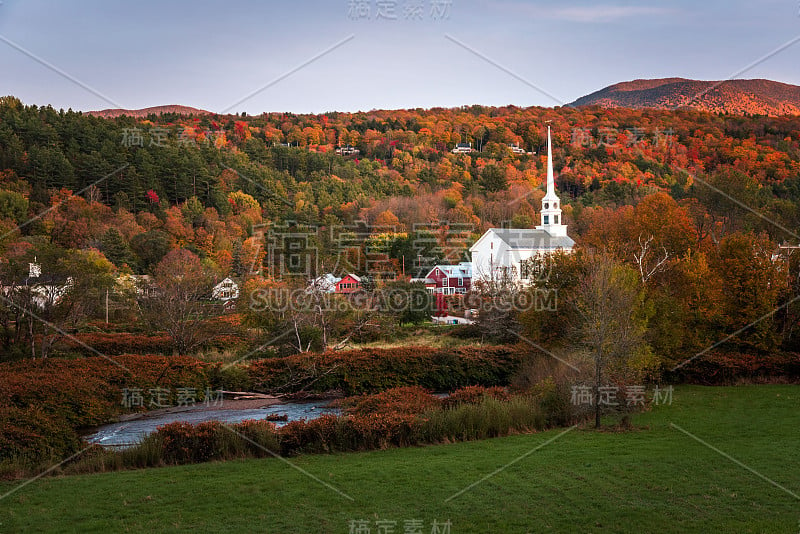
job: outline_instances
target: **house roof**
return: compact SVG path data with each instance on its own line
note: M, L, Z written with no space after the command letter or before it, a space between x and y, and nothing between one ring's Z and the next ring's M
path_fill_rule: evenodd
M217 288L222 286L225 284L232 284L237 286L238 288L238 284L232 278L228 277L226 277L214 286L214 288Z
M360 282L361 280L362 279L358 276L354 274L350 273L346 274L340 281L345 279L345 278L349 277L356 281L356 282Z
M472 278L472 266L471 262L463 262L457 265L437 265L433 267L426 277L426 279L437 269L439 269L449 277L456 278Z
M491 228L469 249L472 250L490 233L494 234L508 245L512 249L516 250L565 249L571 249L575 243L573 239L568 236L553 236L545 230L541 229L519 229Z

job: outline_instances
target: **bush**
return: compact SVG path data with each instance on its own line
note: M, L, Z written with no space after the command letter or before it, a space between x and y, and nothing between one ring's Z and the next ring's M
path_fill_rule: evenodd
M81 449L81 440L75 432L63 431L70 426L63 418L53 414L47 413L38 406L24 408L8 407L0 411L0 427L2 431L0 435L0 459L15 462L23 466L34 467L40 464L49 462L55 459L61 460Z
M252 380L246 367L238 365L223 365L219 362L207 368L206 373L212 390L247 391L251 389L252 385Z
M557 382L551 378L543 380L534 390L534 394L539 398L539 404L545 417L544 424L549 427L554 427L567 426L575 423L580 416L579 411L579 407L572 402L571 387L569 384L563 381Z
M454 407L463 404L475 404L481 402L485 396L498 400L507 400L510 396L505 388L497 386L487 388L482 386L468 386L455 391L443 400L444 407Z
M178 422L168 424L158 428L153 439L161 444L161 461L167 464L182 464L247 457L257 457L278 455L280 448L274 424L266 421L247 421L233 425L225 425L215 420L194 425Z
M796 381L800 378L800 354L783 352L766 354L758 354L736 353L720 351L710 351L674 371L668 371L664 376L669 380L696 384L713 385L732 384L740 380L761 380L778 379Z
M526 351L518 347L500 346L483 348L467 347L452 349L437 349L426 347L406 347L387 349L368 349L317 354L305 353L282 358L270 358L252 362L249 367L254 387L269 392L292 392L302 390L320 393L333 390L342 390L345 395L368 394L403 386L417 386L433 391L449 391L469 385L497 386L506 385L522 363Z
M194 388L202 393L207 384L203 363L185 357L141 356L119 356L114 358L118 365L108 359L99 357L74 359L53 358L0 364L0 421L3 431L0 441L0 457L11 463L25 465L54 458L64 459L81 448L80 432L84 429L105 423L127 409L122 404L123 388L140 388L146 396L148 388L161 387L174 392L177 387Z
M62 340L62 345L68 350L80 352L87 356L95 356L97 352L107 355L138 354L170 354L173 349L173 340L167 335L146 335L123 332L92 332L88 333L79 333L69 338Z
M394 388L377 394L351 399L352 406L347 409L348 413L355 415L386 414L419 414L439 406L442 401L422 388L413 386Z

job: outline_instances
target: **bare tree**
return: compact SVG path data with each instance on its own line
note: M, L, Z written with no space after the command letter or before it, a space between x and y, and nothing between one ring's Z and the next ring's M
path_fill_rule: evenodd
M639 245L639 249L633 253L634 259L639 271L642 283L646 283L654 274L664 271L667 268L671 255L665 247L660 247L663 254L657 253L656 248L653 243L654 238L651 234L645 239L643 239L641 234L638 239Z
M588 352L594 364L594 390L595 426L599 429L601 408L601 389L609 367L624 368L631 358L648 349L644 340L646 317L642 310L643 295L636 276L631 269L614 263L608 256L589 256L585 274L570 302L575 312L576 322L573 326L577 344Z
M474 283L472 292L480 304L476 325L483 337L499 342L515 342L520 329L520 325L517 319L517 304L521 287L515 278L514 267L502 269L491 269L489 277L479 279Z
M214 280L212 271L204 266L196 255L186 249L177 249L168 253L156 267L153 277L139 281L138 306L143 319L155 330L166 331L173 341L173 353L184 354L225 333L221 324L210 320L222 314L224 309L224 303L211 298Z

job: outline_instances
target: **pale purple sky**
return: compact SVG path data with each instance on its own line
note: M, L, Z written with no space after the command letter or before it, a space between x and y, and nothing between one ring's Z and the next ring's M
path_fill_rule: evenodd
M317 112L469 105L560 105L614 83L639 78L683 77L699 79L764 78L800 85L800 5L797 0L681 0L641 1L611 0L550 2L513 0L352 0L216 1L4 0L0 6L0 93L18 96L24 103L85 110L182 104L214 111L259 113L265 111Z

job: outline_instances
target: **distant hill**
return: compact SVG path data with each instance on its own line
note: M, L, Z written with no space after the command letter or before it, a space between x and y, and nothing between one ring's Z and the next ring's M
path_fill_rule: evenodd
M791 114L795 115L800 114L800 87L763 79L716 81L705 81L680 78L665 78L663 79L643 79L615 84L578 99L570 105L576 106L599 105L603 107L648 108L666 109L688 107L704 111L737 114L757 114L773 116Z
M116 109L109 109L98 111L89 111L85 114L106 118L112 118L124 115L139 118L144 118L151 114L174 113L184 115L207 115L212 113L210 112L187 106L179 105L165 105L145 108L136 110Z

